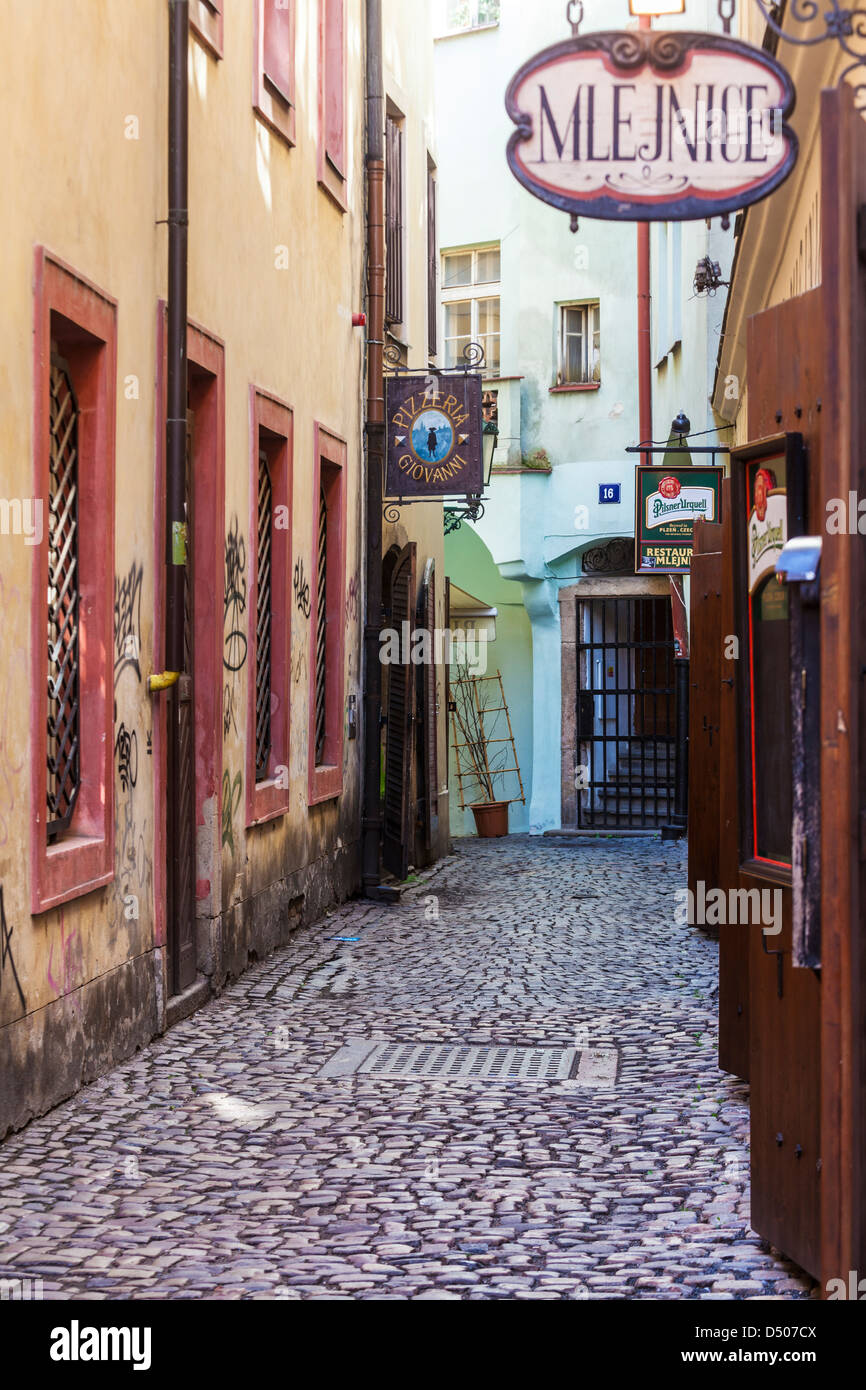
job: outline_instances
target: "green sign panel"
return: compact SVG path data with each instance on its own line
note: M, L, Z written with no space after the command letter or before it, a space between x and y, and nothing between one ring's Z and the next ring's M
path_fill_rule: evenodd
M718 522L720 518L721 484L725 469L721 467L672 467L639 465L636 470L636 572L640 574L663 573L686 573L690 570L693 542L693 528L696 520L702 518L709 522Z

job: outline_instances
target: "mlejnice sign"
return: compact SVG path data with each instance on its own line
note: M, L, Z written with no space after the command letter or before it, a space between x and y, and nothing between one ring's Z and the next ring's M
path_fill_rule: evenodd
M750 45L719 35L690 32L596 32L558 44L534 56L514 75L506 94L507 112L517 126L506 153L516 179L539 198L569 213L607 220L688 220L728 213L765 198L787 178L796 163L797 138L786 122L796 99L790 76L772 56Z
M438 375L393 377L387 381L387 451L386 496L396 498L481 495L483 488L481 380L476 373L455 373Z

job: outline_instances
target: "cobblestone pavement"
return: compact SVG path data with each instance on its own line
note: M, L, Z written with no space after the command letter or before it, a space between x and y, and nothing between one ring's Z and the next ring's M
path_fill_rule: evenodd
M760 1241L748 1226L747 1087L717 1070L715 1051L716 946L696 929L671 925L685 868L683 847L658 841L604 841L596 845L514 836L504 841L466 841L395 908L358 901L332 913L140 1055L0 1146L0 1277L42 1278L44 1297L546 1299L808 1297L812 1282ZM618 1075L614 1083L334 1078L316 1075L348 1039L619 1049Z

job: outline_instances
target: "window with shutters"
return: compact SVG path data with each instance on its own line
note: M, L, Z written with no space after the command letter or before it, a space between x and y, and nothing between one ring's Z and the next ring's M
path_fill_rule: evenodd
M385 312L386 322L391 325L403 323L404 317L405 242L404 225L405 168L404 159L404 128L402 119L389 113L386 119L386 296Z
M31 622L34 695L31 704L31 793L34 821L31 837L31 912L41 912L111 881L114 875L113 693L125 666L129 638L137 643L140 633L111 622L115 611L114 508L116 349L116 302L40 247L36 252L35 285L34 379L36 395L34 441L34 498L44 499L43 544L34 548ZM141 668L136 647L128 664Z
M223 12L225 0L189 0L190 28L215 58L223 58Z
M267 125L290 145L295 145L296 107L295 56L296 0L254 0L254 108Z
M428 168L427 212L427 299L428 321L428 355L434 357L438 350L438 261L437 238L437 185L435 169L432 165Z
M345 443L317 424L312 571L310 585L310 703L308 756L309 760L309 798L310 804L338 796L342 790L342 759L344 730L345 578Z
M250 557L251 593L249 597L248 668L247 772L247 826L269 821L289 810L290 665L292 415L288 405L254 386L251 390L250 523Z
M597 300L589 303L560 305L559 356L556 383L556 387L582 387L587 389L598 388L601 379L600 358L600 307Z
M318 176L320 185L334 200L343 212L347 210L347 170L345 116L345 0L320 0L319 87L319 131Z

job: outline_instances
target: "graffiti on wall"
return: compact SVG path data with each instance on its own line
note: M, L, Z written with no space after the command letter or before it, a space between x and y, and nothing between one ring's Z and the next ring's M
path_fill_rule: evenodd
M12 950L12 942L13 928L8 926L5 912L3 884L0 884L0 995L3 990L5 980L10 979L16 991L22 1009L22 1013L26 1013L26 1000L17 971Z
M311 608L310 585L304 574L303 560L299 558L294 567L293 582L293 590L297 609L306 618L310 618Z
M360 586L358 576L352 576L349 583L347 591L346 614L346 624L348 628L349 622L357 622L359 615L359 606Z
M115 721L116 729L114 753L120 792L115 798L115 869L114 904L108 920L110 931L116 932L122 921L140 920L142 903L148 908L153 901L153 864L147 849L148 827L146 819L139 824L136 815L135 793L138 782L139 764L138 738L135 730L130 730L122 720L118 725L115 705ZM152 753L152 733L147 733L147 753Z
M133 563L124 577L115 577L114 588L114 676L115 688L124 670L131 667L140 683L141 679L140 657L141 647L141 603L143 580L143 565Z
M238 519L235 515L226 538L225 552L224 639L224 667L235 674L243 668L247 654L247 639L243 624L247 604L246 551L245 541L239 533Z
M239 770L232 781L230 772L227 768L223 773L222 788L222 847L228 846L233 854L235 849L234 838L234 817L241 800L242 792L242 776Z

